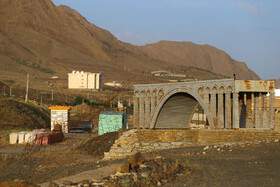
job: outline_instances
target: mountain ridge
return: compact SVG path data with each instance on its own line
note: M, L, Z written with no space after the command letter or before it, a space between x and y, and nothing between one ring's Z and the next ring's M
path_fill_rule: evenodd
M44 68L49 68L61 77L67 78L67 73L74 69L80 69L90 71L98 71L103 70L105 78L107 81L131 79L136 83L143 83L158 82L154 79L146 76L142 72L149 72L160 69L167 69L171 67L176 71L181 67L190 66L208 70L227 77L231 77L235 73L239 79L259 79L258 75L247 67L244 62L239 62L233 59L224 51L209 45L200 45L189 42L183 42L161 41L143 46L136 46L119 40L107 30L100 28L89 22L75 10L65 5L55 6L51 0L1 0L0 7L4 7L0 10L0 57L1 55L0 65L3 66L2 73L9 73L23 77L26 72L30 72L35 77L49 77L49 74L37 70ZM202 80L208 78L202 76Z

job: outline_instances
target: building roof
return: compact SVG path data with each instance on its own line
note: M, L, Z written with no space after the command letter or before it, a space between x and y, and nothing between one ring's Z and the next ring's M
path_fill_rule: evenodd
M104 115L123 115L124 113L125 112L115 111L104 111L99 114L102 115L100 114Z
M67 106L52 106L48 108L51 110L68 110L71 108Z

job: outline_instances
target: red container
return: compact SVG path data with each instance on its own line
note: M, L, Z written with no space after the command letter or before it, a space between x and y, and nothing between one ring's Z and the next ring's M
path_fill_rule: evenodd
M63 136L64 137L62 132L45 132L47 133L38 134L36 137L36 145L47 145L55 143L60 142L63 140Z

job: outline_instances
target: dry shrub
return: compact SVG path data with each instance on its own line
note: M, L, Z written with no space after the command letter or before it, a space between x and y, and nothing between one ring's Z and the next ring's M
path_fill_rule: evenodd
M174 160L176 161L165 162L160 165L157 167L153 168L152 172L151 173L151 177L152 177L154 181L159 181L163 180L172 181L176 178L178 174L189 174L192 170L188 161L181 163L180 164L179 160Z

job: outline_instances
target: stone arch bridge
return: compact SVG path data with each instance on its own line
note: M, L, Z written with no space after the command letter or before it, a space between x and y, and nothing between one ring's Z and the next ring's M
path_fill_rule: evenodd
M275 85L275 80L241 80L225 79L223 80L214 80L172 83L134 85L134 127L138 129L180 129L189 128L191 119L198 104L202 107L206 115L209 126L213 129L235 129L244 128L267 129L274 129L275 114L274 113Z

